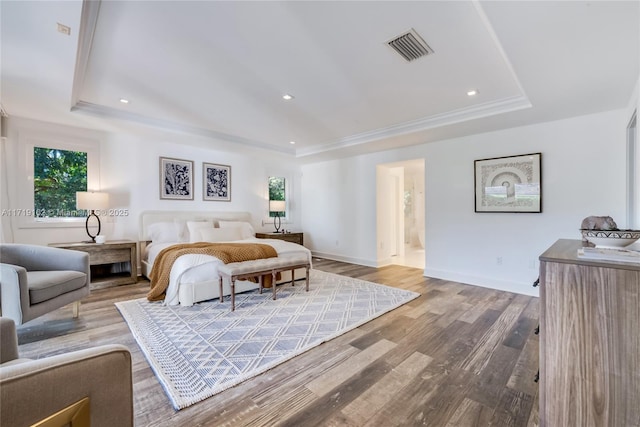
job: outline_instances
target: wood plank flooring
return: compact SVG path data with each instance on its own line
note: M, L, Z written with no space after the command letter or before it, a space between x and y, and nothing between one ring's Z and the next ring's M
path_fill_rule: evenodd
M261 375L176 413L113 302L144 297L149 282L95 290L83 301L80 319L72 319L70 306L63 308L19 327L20 353L22 357L38 358L107 343L125 344L132 351L136 426L438 426L448 427L477 426L538 426L538 388L533 379L538 367L538 336L533 333L538 321L538 298L423 277L422 270L394 265L379 269L314 258L314 268L325 271L420 292L419 298L329 342L323 344Z

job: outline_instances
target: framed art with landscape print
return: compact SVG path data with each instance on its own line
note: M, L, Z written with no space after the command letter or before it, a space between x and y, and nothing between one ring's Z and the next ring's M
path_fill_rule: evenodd
M177 200L193 200L193 161L160 157L160 199Z
M542 213L541 153L528 154L478 160L474 160L475 206L475 212L533 213Z
M232 166L208 163L203 163L203 200L208 201L231 201L231 167Z

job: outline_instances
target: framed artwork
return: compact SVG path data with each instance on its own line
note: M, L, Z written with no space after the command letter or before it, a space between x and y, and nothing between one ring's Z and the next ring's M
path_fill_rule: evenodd
M542 212L541 152L522 155L478 160L474 160L475 182L475 212L538 213Z
M231 201L231 167L227 165L214 164L208 163L203 163L203 200L208 201Z
M193 200L193 161L160 157L160 199L179 200Z

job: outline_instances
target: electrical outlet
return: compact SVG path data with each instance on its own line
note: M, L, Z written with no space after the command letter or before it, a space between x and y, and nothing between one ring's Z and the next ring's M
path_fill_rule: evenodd
M70 35L71 30L69 26L64 25L60 23L57 23L57 31L61 33L66 35Z
M503 261L503 258L501 257L497 257L496 260L497 265L502 265Z

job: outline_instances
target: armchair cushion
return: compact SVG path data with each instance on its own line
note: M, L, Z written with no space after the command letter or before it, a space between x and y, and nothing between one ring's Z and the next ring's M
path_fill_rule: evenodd
M75 271L69 271L61 270L59 271L33 271L27 272L27 276L30 300L31 304L35 304L46 301L68 292L85 287L87 280L87 276L83 273Z
M85 252L45 246L22 244L0 244L0 314L14 320L17 324L21 324L69 304L74 303L74 317L78 317L80 300L90 294L90 267L89 254Z

